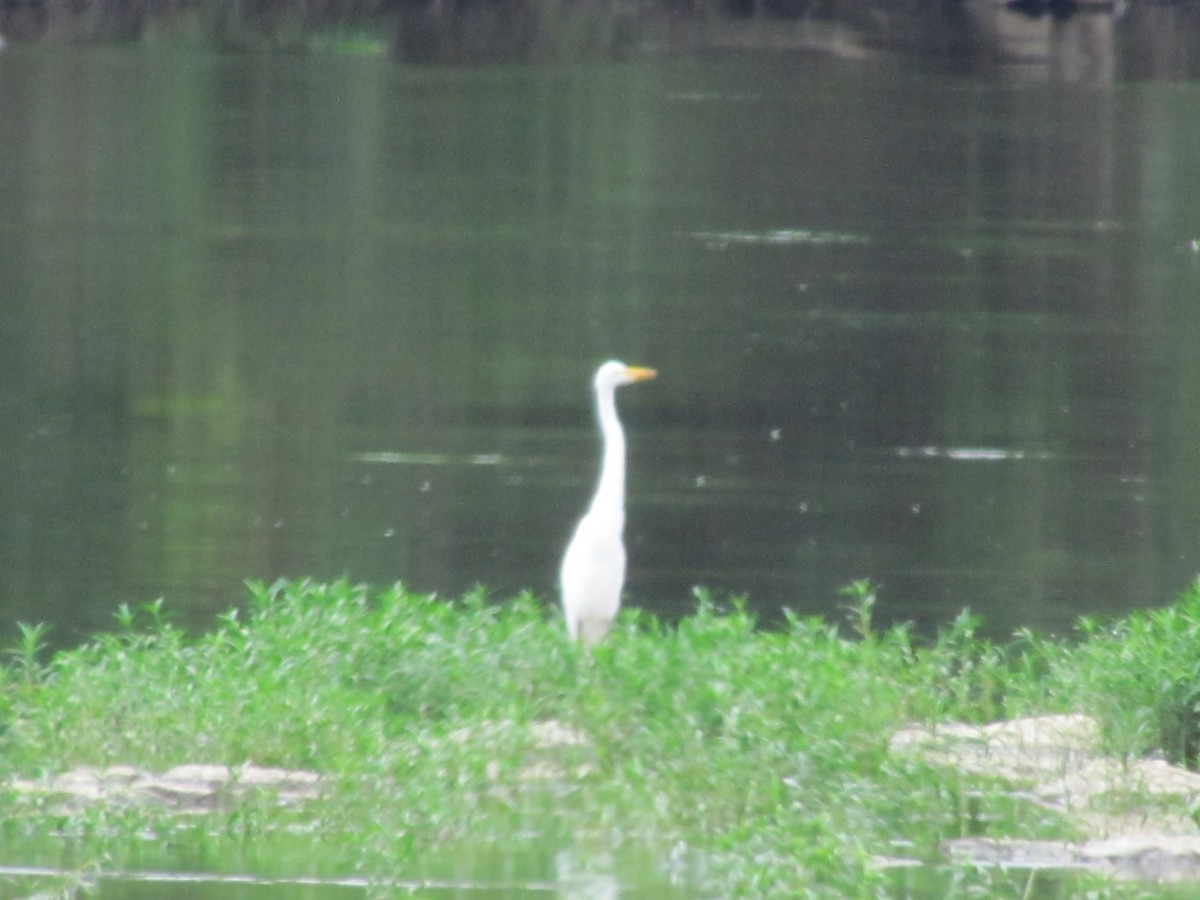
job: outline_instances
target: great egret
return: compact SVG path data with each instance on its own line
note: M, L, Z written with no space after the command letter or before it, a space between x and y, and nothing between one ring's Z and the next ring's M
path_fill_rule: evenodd
M593 380L597 417L603 444L601 471L595 494L587 511L578 524L564 555L560 575L561 598L571 641L581 639L587 647L593 645L604 637L617 613L625 574L626 556L623 540L626 454L624 433L616 411L615 394L616 387L655 378L656 370L609 360L599 367Z

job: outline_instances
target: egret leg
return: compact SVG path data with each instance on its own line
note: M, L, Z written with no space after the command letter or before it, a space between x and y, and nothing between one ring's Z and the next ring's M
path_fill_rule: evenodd
M585 647L593 647L604 638L611 628L613 619L592 617L594 618L580 618L579 623L579 635Z

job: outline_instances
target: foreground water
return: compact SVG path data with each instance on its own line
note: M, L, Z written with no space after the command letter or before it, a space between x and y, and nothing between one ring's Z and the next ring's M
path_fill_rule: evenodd
M315 869L312 846L301 855L259 838L253 854L240 853L235 845L212 846L207 853L195 854L192 847L174 847L170 853L147 853L140 868L94 874L68 860L65 865L0 864L0 874L17 892L14 897L47 885L63 885L67 896L71 890L86 891L86 896L135 900L146 898L257 900L268 898L301 898L319 900L385 895L449 898L464 897L473 899L558 897L567 900L596 900L600 898L683 898L689 894L673 886L660 869L628 853L616 859L611 855L580 861L563 852L525 853L519 857L497 851L487 854L466 846L433 858L414 868L424 871L393 880L331 874L295 874ZM5 846L4 857L14 858L31 850ZM59 848L46 846L41 854L52 858L62 855ZM161 857L161 867L153 868L154 857ZM193 868L180 868L186 859Z

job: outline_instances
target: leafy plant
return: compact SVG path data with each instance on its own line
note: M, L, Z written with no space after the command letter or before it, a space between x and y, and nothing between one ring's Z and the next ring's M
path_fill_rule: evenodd
M512 853L641 854L657 861L659 877L706 895L882 896L897 885L897 876L875 864L903 839L906 855L934 863L947 836L1065 834L1065 825L1014 799L1006 785L963 776L889 749L890 735L910 723L984 721L1014 714L1074 710L1099 715L1116 750L1174 746L1184 759L1195 754L1195 732L1181 730L1197 708L1197 590L1174 607L1105 627L1086 622L1072 643L1021 635L1010 647L997 647L977 637L975 620L965 613L928 642L905 627L880 628L875 621L875 589L866 581L850 586L849 634L824 619L789 616L781 629L761 630L742 599L718 600L700 590L695 613L671 627L635 610L624 614L608 640L586 655L568 643L557 615L530 594L495 603L481 588L454 602L393 587L377 591L344 582L250 584L246 608L221 616L210 632L191 636L171 624L161 604L118 611L118 630L43 660L43 630L28 626L0 676L8 687L0 707L0 770L14 778L121 764L159 771L184 763L259 764L320 773L321 795L302 805L279 804L268 793L219 799L209 817L183 825L170 809L151 805L68 804L13 789L0 794L6 828L28 834L62 834L118 867L142 834L180 845L199 839L247 842L306 841L335 849L332 867L387 879L438 852L469 858L491 849ZM1163 722L1181 723L1175 737Z

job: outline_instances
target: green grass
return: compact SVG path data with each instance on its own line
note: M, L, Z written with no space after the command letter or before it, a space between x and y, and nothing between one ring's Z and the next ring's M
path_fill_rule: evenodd
M968 896L1024 889L1023 876L961 870L944 872L922 888L871 863L876 857L906 855L937 863L939 840L969 834L1030 837L1067 835L1068 825L1012 800L1006 786L971 780L888 750L889 735L912 722L981 721L1039 712L1078 711L1101 717L1113 752L1138 754L1161 748L1194 762L1200 689L1200 587L1173 606L1106 626L1086 621L1070 643L1024 635L1004 648L978 638L966 614L931 641L917 641L906 628L874 629L870 586L853 585L842 627L825 620L792 618L780 630L762 631L739 603L720 604L701 594L695 614L670 628L636 611L623 614L614 633L590 655L569 645L556 612L528 595L493 604L480 591L452 603L394 588L378 592L346 583L252 585L246 612L226 614L206 635L190 636L170 624L161 605L118 612L118 628L80 647L45 657L42 629L28 626L0 672L0 775L27 777L89 765L131 764L157 770L188 762L253 763L319 771L329 779L325 797L298 809L279 809L266 798L182 822L165 809L93 806L69 812L49 800L0 789L0 817L7 842L53 836L100 866L128 863L127 843L146 834L312 843L335 870L388 880L419 869L429 854L510 854L566 848L577 855L639 853L698 896ZM547 743L547 727L571 739Z

